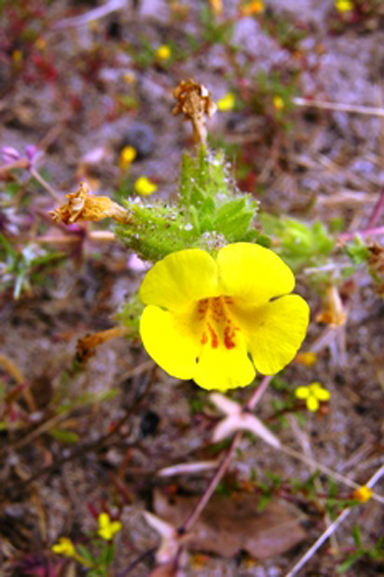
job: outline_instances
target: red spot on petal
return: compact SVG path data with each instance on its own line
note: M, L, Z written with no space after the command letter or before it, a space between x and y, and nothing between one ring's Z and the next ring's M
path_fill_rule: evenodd
M211 341L211 347L213 348L217 348L218 346L218 336L217 334L209 323L207 324L210 333Z
M235 335L235 331L229 326L226 326L224 330L224 345L227 349L231 349L235 347L235 343L234 339Z
M207 311L209 304L209 299L203 299L199 301L197 309L197 312L201 320L205 315Z
M201 344L204 345L208 342L208 336L206 332L204 331L201 337Z

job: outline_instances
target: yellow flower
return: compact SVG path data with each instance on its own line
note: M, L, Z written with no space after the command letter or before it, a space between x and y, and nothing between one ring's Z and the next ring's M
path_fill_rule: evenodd
M243 16L249 16L253 14L258 14L263 12L264 10L264 2L261 0L250 0L252 1L246 3L241 6L240 7L240 14Z
M336 9L340 12L345 12L350 11L354 9L354 4L352 0L335 0L335 5Z
M100 513L98 519L99 526L98 535L106 540L112 540L115 534L121 531L122 527L122 523L119 521L111 521L110 516L106 513Z
M372 490L368 487L364 485L355 490L352 494L353 498L361 502L362 503L364 503L370 500L373 494Z
M171 48L167 45L163 45L159 46L156 52L156 58L161 61L166 61L170 59L171 55Z
M17 49L12 52L12 58L15 65L20 65L23 60L23 53L21 50Z
M58 543L54 544L51 549L55 553L66 556L67 557L72 557L76 556L76 551L74 546L72 542L69 538L63 537L61 537Z
M321 386L321 383L315 382L307 386L301 386L296 388L295 392L295 396L300 399L305 399L307 406L308 410L312 412L316 412L320 406L320 402L324 401L328 401L330 398L330 392Z
M119 161L119 166L121 170L127 170L131 164L135 159L137 155L137 152L135 148L131 146L125 146L121 151Z
M287 294L293 290L295 282L293 274L286 264L271 250L251 243L238 243L228 245L220 250L215 261L206 251L198 249L187 249L170 254L152 268L144 278L139 294L146 307L141 318L140 331L144 346L152 358L171 375L180 379L194 379L198 385L206 389L224 390L248 385L253 381L257 370L264 374L275 374L293 359L305 336L308 323L309 307L300 296Z
M212 11L218 16L222 15L223 11L223 7L222 0L209 0Z
M144 196L148 196L154 193L157 189L157 185L145 176L140 176L136 181L134 187L134 189L136 193Z
M39 37L35 42L35 46L38 50L42 51L45 50L46 46L46 42L45 38L41 37Z
M310 368L315 365L318 359L316 353L311 352L307 351L309 352L304 352L298 353L298 354L295 359L296 362Z
M273 104L275 109L279 111L283 109L285 106L284 101L282 97L278 95L274 95L276 96L273 96Z
M136 80L134 73L128 72L123 75L123 80L128 84L134 84Z
M217 104L217 108L222 111L232 110L234 108L235 102L235 97L233 93L229 92L225 95L225 96L218 100Z

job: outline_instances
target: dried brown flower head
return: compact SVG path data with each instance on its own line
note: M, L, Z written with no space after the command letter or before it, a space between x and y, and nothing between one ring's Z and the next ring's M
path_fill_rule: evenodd
M66 224L71 224L79 220L84 221L90 221L97 222L108 217L114 218L118 223L125 223L129 221L129 215L125 209L107 197L103 196L94 196L90 195L88 186L84 183L80 183L79 188L76 192L67 194L68 202L49 213L52 218L55 222L62 222Z
M322 309L316 317L316 322L321 323L328 324L330 327L335 328L342 326L346 323L347 317L347 312L341 299L338 288L334 285L330 285L326 291Z
M369 253L370 253L368 261L369 265L373 268L375 272L380 273L384 273L384 249L381 245L375 242L368 246Z
M380 296L384 296L384 249L379 243L375 242L368 246L369 254L368 262L370 269L371 275L375 282L375 287L376 293Z
M124 327L118 326L100 332L89 334L78 340L76 347L76 358L79 363L84 364L95 354L97 347L109 340L117 337L121 337L126 335L129 331Z
M193 127L195 142L204 144L206 143L207 133L205 124L206 117L211 118L217 108L211 97L209 90L203 85L194 81L192 78L186 81L181 81L179 85L174 89L174 96L177 101L176 105L172 112L175 116L180 113L184 114L185 119L191 121Z

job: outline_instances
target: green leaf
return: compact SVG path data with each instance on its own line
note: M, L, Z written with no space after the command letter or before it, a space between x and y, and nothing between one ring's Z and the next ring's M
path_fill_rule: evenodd
M369 250L360 237L356 236L351 244L347 245L345 250L349 257L355 265L365 264L368 261L370 254Z
M95 563L95 559L91 553L86 547L81 544L77 544L77 549L81 556L85 559L90 562Z
M359 551L354 553L353 553L342 563L336 568L336 572L339 574L346 573L364 554L364 552Z
M314 265L319 266L332 251L335 245L335 241L329 234L321 222L316 222L311 225L295 219L284 217L280 218L264 213L259 217L265 232L274 236L278 240L276 250L292 269L297 269L307 266Z
M270 494L265 494L261 495L259 500L257 504L257 510L261 512L265 510L272 498L272 495Z
M353 537L356 547L357 547L361 548L362 546L361 533L359 525L355 525L353 528L352 533Z
M76 432L56 428L49 431L52 437L59 441L71 444L75 443L79 440L79 436Z

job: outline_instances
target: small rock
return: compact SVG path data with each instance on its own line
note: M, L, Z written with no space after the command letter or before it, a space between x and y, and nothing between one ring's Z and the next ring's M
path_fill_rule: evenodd
M155 145L155 137L152 128L142 123L136 122L129 127L127 135L123 139L121 143L121 148L128 146L134 147L137 152L137 159L142 160L150 157L153 152Z

